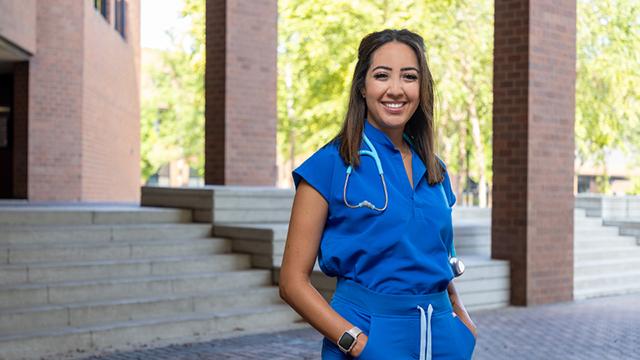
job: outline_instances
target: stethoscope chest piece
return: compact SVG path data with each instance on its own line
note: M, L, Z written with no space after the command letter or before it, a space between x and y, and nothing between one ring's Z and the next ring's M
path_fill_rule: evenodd
M449 260L450 266L451 266L454 277L458 277L462 275L463 274L465 270L465 266L463 262L459 258L455 257L451 257Z

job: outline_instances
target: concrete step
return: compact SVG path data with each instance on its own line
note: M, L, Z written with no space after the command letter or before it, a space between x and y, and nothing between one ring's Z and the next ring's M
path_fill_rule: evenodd
M621 227L635 229L640 229L640 219L634 219L634 220L626 218L627 219L607 219L604 221L605 225L610 226Z
M460 278L453 280L456 285L456 289L459 290L461 294L468 294L474 292L482 292L494 290L502 290L509 289L510 285L508 277L495 278L485 279L479 279L469 280L463 279L464 275Z
M603 270L603 272L599 274L578 277L574 278L574 288L577 292L582 290L589 291L602 288L622 286L626 285L630 288L640 288L640 269L637 267L629 271L611 271Z
M587 215L587 213L585 209L577 208L578 207L574 208L574 217L586 217Z
M575 264L574 269L575 269L574 278L580 278L584 276L598 275L606 273L616 274L620 272L624 272L631 271L635 269L640 269L640 255L633 258L613 259L609 259L586 261L582 261Z
M168 206L194 208L194 220L217 223L288 223L290 215L294 192L290 189L281 189L273 187L243 186L208 186L198 190L190 189L151 187L144 186L141 190L141 202L146 205L157 206Z
M0 249L0 262L8 264L20 264L40 262L60 262L102 260L119 260L139 258L151 258L177 256L188 256L228 252L231 246L230 240L221 238L206 238L204 239L162 240L123 242L116 242L108 244L96 244L64 243L60 242L49 244L45 246L36 244L22 245L16 245Z
M574 299L585 299L608 296L622 295L636 293L640 293L640 285L636 284L620 284L613 286L601 286L596 288L582 289L574 289Z
M636 237L640 242L640 229L633 228L629 228L623 227L624 228L620 228L620 235L632 236Z
M479 245L460 247L456 245L456 250L457 254L463 257L470 255L474 255L475 256L479 255L481 256L490 257L491 253L490 245L485 245L477 244Z
M239 333L246 329L275 329L300 321L300 317L287 305L276 304L260 307L236 308L211 312L203 312L184 314L174 316L144 319L82 327L68 327L59 329L29 332L0 337L0 358L8 360L46 356L61 358L67 356L86 356L101 350L116 348L122 350L141 346L152 347L173 343L205 341L218 336L235 332ZM80 354L76 349L82 349Z
M592 227L574 227L574 236L582 237L601 236L615 236L619 235L619 229L615 227L594 226Z
M461 255L482 255L485 257L490 257L491 235L490 221L482 220L459 220L458 222L454 222L454 241L457 253Z
M38 243L74 242L81 243L99 243L138 240L183 239L209 237L212 233L212 228L210 224L196 224L192 223L186 224L169 223L165 224L137 224L115 225L28 225L4 226L0 236L0 246L8 246L21 244Z
M216 236L232 239L232 252L247 253L252 255L252 267L272 269L281 265L283 256L288 228L288 224L270 223L246 223L244 224L216 224L213 231Z
M454 283L468 311L474 311L504 307L509 306L510 292L510 267L508 261L491 259L487 256L460 256L467 268L464 274L460 277L454 279Z
M34 205L16 206L0 206L0 224L7 225L50 225L111 224L150 223L187 223L192 221L192 215L190 210L182 209L147 207L132 206L86 205L58 205L40 206Z
M107 260L76 262L69 262L37 263L10 265L0 265L0 284L4 285L26 283L42 283L136 277L159 275L174 275L205 272L226 271L250 268L250 256L243 254L216 254L214 255L179 256L153 258L141 258L122 260Z
M498 290L483 292L475 292L467 294L462 297L466 309L471 312L475 311L493 309L507 307L510 303L510 289L505 289L503 290Z
M575 197L575 208L580 209L585 212L587 216L600 217L602 212L602 197L600 196L584 195L580 195Z
M149 317L169 316L199 312L207 312L223 310L235 307L248 307L252 306L261 307L266 305L283 303L279 295L278 288L273 286L259 286L247 289L211 290L206 293L158 295L160 296L104 301L85 302L7 309L0 311L0 336L21 332L59 328L68 326L79 327L114 322L133 320L142 320Z
M455 205L453 209L452 214L454 221L461 220L471 220L475 219L488 221L490 224L491 220L491 208L484 208L469 206L459 206Z
M605 237L599 236L592 237L581 237L576 238L574 243L576 249L594 249L598 248L603 249L607 249L615 247L625 247L631 249L638 247L637 241L634 237L626 236Z
M580 263L584 261L598 260L615 259L632 259L640 256L640 247L632 248L628 248L624 247L622 248L600 249L586 249L576 248L574 251L574 259L575 263Z
M169 276L150 276L121 279L92 280L43 284L25 284L0 286L0 308L12 308L20 306L36 306L48 304L63 304L73 302L77 302L120 299L196 292L205 289L223 289L246 288L254 286L270 285L272 281L271 272L267 270L250 269L252 270L241 270Z
M510 267L508 261L491 259L487 256L460 256L466 266L466 270L464 274L454 280L454 284L464 303L466 308L471 311L504 307L509 305L510 289Z
M603 220L600 218L591 218L583 216L574 216L574 227L578 228L583 227L598 227L603 225Z
M464 263L467 269L463 275L458 279L471 280L493 278L498 278L509 277L510 272L509 267L509 261L492 259L487 257L476 255L473 256L460 256Z

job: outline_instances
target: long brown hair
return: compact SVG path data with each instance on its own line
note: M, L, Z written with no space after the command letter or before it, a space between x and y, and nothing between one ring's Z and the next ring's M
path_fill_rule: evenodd
M340 154L345 163L350 164L355 168L359 166L360 158L358 153L362 139L362 133L367 112L366 101L361 95L364 88L366 75L371 63L371 59L374 52L383 45L392 41L397 41L408 45L414 52L418 60L420 83L420 104L406 125L404 131L412 141L419 156L426 166L429 185L442 182L444 169L435 154L433 112L434 114L434 99L433 80L426 61L424 41L421 36L406 29L398 30L386 29L381 31L368 34L361 41L358 51L358 59L354 72L350 91L348 109L341 130L332 141L340 141Z

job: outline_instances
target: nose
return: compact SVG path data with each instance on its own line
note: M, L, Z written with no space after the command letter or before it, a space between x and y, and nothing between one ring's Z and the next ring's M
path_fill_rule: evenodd
M397 97L402 96L402 95L404 91L402 87L402 82L398 79L391 79L391 81L389 81L389 86L387 90L387 95L391 97Z

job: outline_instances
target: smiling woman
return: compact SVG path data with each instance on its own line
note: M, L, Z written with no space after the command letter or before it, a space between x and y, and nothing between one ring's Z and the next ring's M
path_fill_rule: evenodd
M291 216L280 277L280 295L313 326L323 334L322 359L348 359L353 357L364 360L389 359L470 359L475 345L475 328L451 281L461 271L453 268L455 257L451 211L456 201L444 163L434 154L433 111L433 81L426 61L423 38L407 30L385 30L367 35L361 42L351 87L348 110L340 133L295 170L292 175L297 188ZM337 277L337 288L329 305L308 280L317 256L319 267L326 275Z

